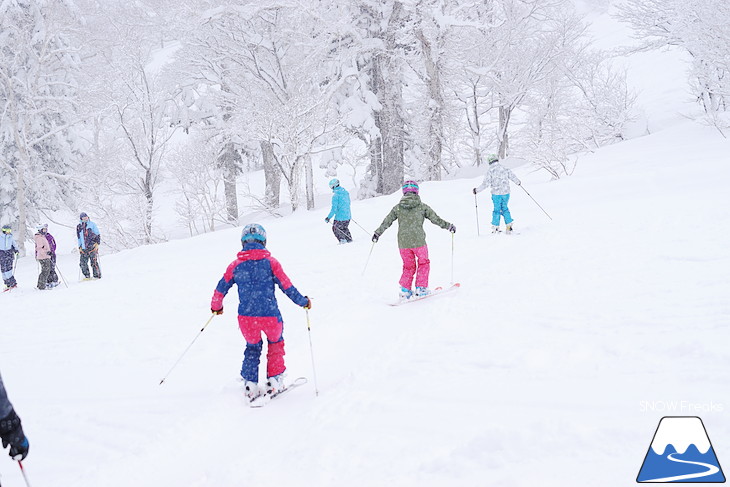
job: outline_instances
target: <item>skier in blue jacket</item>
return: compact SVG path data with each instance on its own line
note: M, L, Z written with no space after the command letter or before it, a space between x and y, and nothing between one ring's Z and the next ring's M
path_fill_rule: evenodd
M2 233L0 236L0 268L5 286L5 290L9 290L18 286L13 273L14 262L19 252L16 243L12 234L12 230L10 225L2 225Z
M77 226L76 231L80 256L80 267L86 281L91 278L88 263L90 261L94 279L101 279L101 271L98 259L98 251L101 239L99 230L96 224L90 220L88 216L85 212L80 212L80 221Z
M227 267L222 279L218 282L211 301L211 311L215 314L223 314L223 299L234 284L238 286L239 303L238 310L238 323L246 343L241 371L241 375L245 382L246 396L252 400L262 394L271 395L283 389L283 376L286 369L284 358L283 320L275 296L275 286L279 287L290 300L307 309L311 308L311 301L300 293L284 272L281 265L266 249L266 233L263 227L257 224L249 224L244 227L241 238L243 250L237 253L237 259ZM263 345L262 333L266 335L268 343L267 362L267 381L262 389L258 383L260 357Z
M29 449L29 443L24 433L21 425L21 421L9 400L1 376L0 379L0 436L3 448L10 446L9 455L15 460L21 461L27 456Z
M339 180L337 178L330 180L329 185L333 192L331 210L327 217L325 218L325 222L329 223L332 218L334 218L332 229L335 236L341 244L352 242L352 237L348 227L351 219L350 199L349 192L340 186Z

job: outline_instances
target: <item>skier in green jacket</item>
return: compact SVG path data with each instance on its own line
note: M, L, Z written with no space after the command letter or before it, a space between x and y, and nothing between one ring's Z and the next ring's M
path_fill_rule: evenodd
M424 221L427 217L431 222L453 233L456 231L455 225L442 219L427 205L422 202L419 195L419 188L417 183L413 181L407 181L402 185L403 196L399 202L390 212L376 230L372 238L372 242L377 242L384 231L391 226L394 221L398 219L398 244L403 263L403 271L400 280L400 298L407 299L414 295L411 288L415 274L416 296L423 296L429 294L428 283L430 264L423 226Z

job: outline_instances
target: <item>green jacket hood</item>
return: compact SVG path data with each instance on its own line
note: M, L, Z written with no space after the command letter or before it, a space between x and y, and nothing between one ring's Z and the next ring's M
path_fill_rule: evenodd
M409 210L417 207L421 204L421 200L419 195L415 193L410 192L405 194L404 194L398 204L399 207L405 210Z

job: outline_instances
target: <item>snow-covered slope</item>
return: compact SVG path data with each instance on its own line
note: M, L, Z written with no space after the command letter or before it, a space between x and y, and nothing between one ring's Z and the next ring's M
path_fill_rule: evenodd
M320 397L315 394L305 313L280 293L290 378L307 375L311 383L257 411L246 407L237 378L244 345L235 321L236 292L226 297L226 314L215 318L162 387L158 382L209 318L209 300L215 285L239 247L239 230L231 230L105 256L102 281L78 283L76 255L60 255L59 266L70 285L46 293L33 290L37 264L22 258L17 275L22 288L1 296L0 370L32 444L25 467L34 486L303 486L376 485L613 486L633 482L661 413L645 410L642 401L680 400L696 404L730 404L727 342L730 319L730 210L727 189L729 142L711 129L689 123L610 147L582 159L574 176L549 183L543 174L516 169L527 190L552 215L552 221L516 186L510 204L520 235L485 235L491 205L485 192L478 196L482 235L477 237L473 188L480 178L422 184L422 199L458 228L453 244L449 233L427 223L433 285L462 282L459 292L393 309L386 304L396 297L400 263L392 227L373 248L369 235L399 198L398 194L354 203L352 229L356 242L339 247L323 219L326 210L261 221L269 233L269 247L299 289L313 298L310 327ZM701 413L721 462L730 449L730 427L720 413ZM0 461L3 486L23 485L18 468L5 456Z

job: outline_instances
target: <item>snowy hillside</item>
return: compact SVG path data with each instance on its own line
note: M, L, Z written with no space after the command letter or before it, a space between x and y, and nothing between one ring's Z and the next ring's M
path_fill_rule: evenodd
M225 299L226 314L216 317L162 387L158 382L209 317L209 301L215 285L239 247L239 229L103 256L103 280L78 284L76 256L60 255L59 266L70 285L46 293L33 290L37 264L22 258L17 274L21 289L1 295L0 366L12 401L23 419L31 447L25 466L33 486L117 487L140 486L307 486L374 485L614 486L633 482L662 413L641 408L642 401L681 401L730 407L727 342L730 319L730 210L727 191L729 143L711 129L688 123L610 147L582 160L574 177L548 183L543 174L516 169L526 188L553 217L552 221L516 186L510 204L520 235L485 235L491 206L485 193L478 195L482 235L477 237L472 189L480 178L422 184L421 196L440 216L456 224L453 275L463 286L457 293L395 308L386 305L396 297L400 264L393 227L376 244L364 276L362 272L371 249L370 234L398 199L398 194L353 203L354 231L355 243L339 247L324 220L326 210L261 221L269 233L269 248L299 289L314 299L310 325L320 397L315 397L305 313L279 293L285 327L289 381L303 374L311 383L259 410L247 408L237 379L244 343L237 328L235 291ZM449 233L427 223L434 286L450 282L452 241ZM674 413L701 414L721 463L730 453L730 428L719 413L692 410ZM24 485L17 466L3 455L0 459L3 486Z

